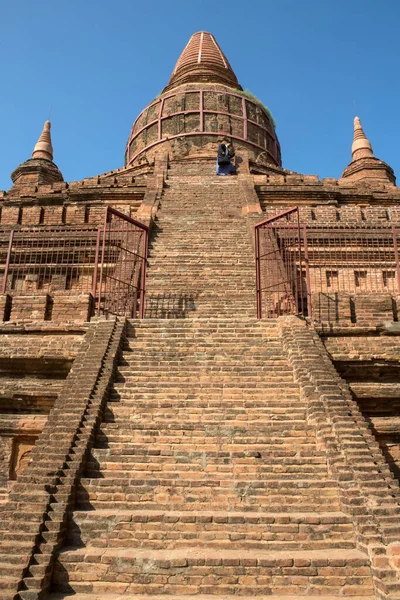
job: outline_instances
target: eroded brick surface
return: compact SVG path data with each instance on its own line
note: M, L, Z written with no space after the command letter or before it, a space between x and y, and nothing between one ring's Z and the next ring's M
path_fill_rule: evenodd
M394 267L379 273L369 290L356 260L338 272L322 265L323 288L311 296L307 320L295 317L256 321L256 309L253 225L295 206L304 225L394 227L400 226L399 192L390 167L369 154L368 140L339 180L293 173L281 168L279 144L266 109L229 89L230 68L209 35L203 49L201 32L180 58L178 80L193 86L152 103L138 119L129 139L126 167L77 182L65 183L56 165L42 156L27 160L14 171L11 190L0 193L2 252L6 257L13 230L48 227L55 239L61 227L92 228L83 268L68 278L63 270L41 277L34 271L6 274L0 299L0 549L1 600L60 600L74 593L76 600L191 598L272 597L278 600L311 597L398 600L400 591L399 464L400 448L399 298ZM93 296L97 226L102 228L107 205L151 227L145 320L96 319ZM215 176L216 148L228 131L237 145L237 177ZM259 139L262 122L271 133ZM189 69L204 69L198 81ZM71 259L68 251L55 266ZM192 114L177 115L184 105ZM341 277L342 291L333 289Z

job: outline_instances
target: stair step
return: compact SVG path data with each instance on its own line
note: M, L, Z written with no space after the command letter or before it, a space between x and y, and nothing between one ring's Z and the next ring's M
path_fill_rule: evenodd
M340 512L322 513L273 513L210 511L162 511L142 510L132 511L114 508L113 510L75 511L69 527L69 541L78 545L82 543L98 547L115 547L126 541L132 547L162 548L189 547L208 547L263 548L280 550L289 549L354 548L353 529L350 519Z
M89 593L51 593L46 596L46 600L66 600L69 598L72 600L149 600L149 595L145 594L132 594L121 592L125 584L111 583L104 583L104 590L95 594ZM151 600L230 600L230 596L214 594L209 595L203 594L190 595L182 594L151 594ZM330 600L344 600L342 595L319 594L317 595L301 594L301 600ZM258 595L256 600L298 600L299 595L293 595L270 594L266 595ZM351 600L376 600L376 595L350 595ZM240 595L240 600L254 600L254 595L248 596Z
M301 595L309 593L322 594L325 587L332 593L347 595L373 594L372 584L368 557L357 550L347 549L338 549L295 551L240 550L192 548L157 550L122 548L64 548L55 564L54 579L55 588L59 587L65 591L100 593L105 581L114 581L123 574L125 587L119 587L120 593L173 594L209 593L216 594L251 594L255 595L288 593ZM96 563L95 577L86 580L88 564Z

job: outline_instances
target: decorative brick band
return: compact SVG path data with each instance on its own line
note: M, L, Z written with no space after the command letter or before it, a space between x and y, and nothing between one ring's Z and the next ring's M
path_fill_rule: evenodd
M280 317L279 322L279 331L303 399L308 402L308 419L315 425L318 439L325 448L331 477L337 481L343 511L352 516L358 548L369 554L376 594L380 598L397 598L400 591L400 571L394 558L400 553L400 543L391 540L389 533L390 526L400 521L399 489L365 420L352 397L349 388L336 371L317 333L296 317Z
M58 323L79 322L81 323L89 321L93 313L94 307L94 301L91 294L71 294L60 291L52 294L4 294L0 295L0 322L36 322L50 321Z
M63 543L68 511L74 502L75 490L94 440L95 432L101 420L113 378L125 326L124 322L113 319L93 321L90 326L63 388L43 430L32 452L32 462L17 480L9 497L9 503L2 507L2 519L9 524L0 545L2 554L12 555L12 566L9 576L4 578L2 600L15 599L33 600L43 597L50 585L54 555Z

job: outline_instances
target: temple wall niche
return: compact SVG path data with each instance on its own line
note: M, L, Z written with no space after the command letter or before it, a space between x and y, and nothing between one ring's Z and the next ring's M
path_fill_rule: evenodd
M10 480L16 480L18 476L24 471L29 464L30 460L30 455L35 444L37 437L35 436L17 436L13 438L12 449L10 458L9 477Z
M73 333L68 327L48 325L38 323L34 328L31 323L29 332L21 333L21 325L10 324L2 325L0 335L0 499L6 499L10 486L26 468L29 463L31 452L47 421L50 412L62 388L79 349L86 329L85 327L76 328Z

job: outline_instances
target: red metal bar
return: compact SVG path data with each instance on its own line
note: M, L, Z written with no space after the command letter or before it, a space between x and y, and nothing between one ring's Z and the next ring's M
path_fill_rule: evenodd
M399 255L398 248L397 235L397 231L396 227L393 227L392 229L395 260L396 269L397 281L397 292L400 293L400 270Z
M265 301L267 303L267 316L279 316L283 314L298 313L299 293L301 305L303 300L300 290L302 285L302 260L300 232L298 209L294 207L255 225L256 247L256 269L257 299L257 312L258 316L263 313ZM292 214L297 214L297 223L288 223ZM266 246L261 253L261 239ZM264 266L262 271L261 259L264 258ZM262 279L266 280L267 285L263 286ZM266 294L264 301L263 295L264 290Z
M141 276L140 302L140 307L139 316L142 320L145 315L145 310L146 274L147 261L148 249L148 231L145 231L144 238L144 255L142 259Z
M160 102L160 106L158 118L158 139L161 140L162 138L162 115L164 104L164 100L163 98Z
M148 227L144 224L139 221L137 221L131 217L111 207L107 207L106 212L106 217L107 219L107 214L111 214L116 216L123 220L128 222L146 231L148 231Z
M302 245L300 225L299 212L297 212L297 227L298 235L299 257L299 265L298 269L299 275L299 281L301 304L301 313L304 314L304 305L303 286L303 282L302 259Z
M255 246L256 268L256 292L257 314L257 318L260 319L262 318L262 313L261 292L261 282L260 259L260 249L259 242L260 244L259 233L259 229L255 228Z
M203 132L204 130L204 103L203 92L201 89L200 94L200 132Z
M96 299L97 283L98 275L99 255L100 245L101 229L99 226L96 239L95 261L94 273L93 276L92 295L94 300Z
M13 243L14 233L14 229L12 229L10 233L9 243L8 246L7 255L4 274L3 277L2 289L2 293L3 295L6 291L7 285L7 280L10 262L11 252Z
M105 211L104 221L103 228L103 239L101 256L100 277L99 283L98 304L98 313L100 316L101 306L102 288L103 282L104 260L105 253L106 233L107 225L108 221L109 207L107 207Z
M243 96L242 100L242 104L243 124L243 138L247 139L248 129L247 110L246 104L246 100Z
M276 221L276 220L286 216L297 211L298 211L298 207L293 207L279 214L272 217L266 219L254 225L255 228L258 228L269 223ZM280 228L285 227L285 226L286 225L279 225ZM286 226L287 227L292 227L290 226Z
M308 315L306 316L312 317L311 291L310 277L309 270L309 258L307 238L307 229L306 225L303 225L304 246L305 262L306 277L307 295L307 309Z

